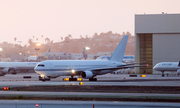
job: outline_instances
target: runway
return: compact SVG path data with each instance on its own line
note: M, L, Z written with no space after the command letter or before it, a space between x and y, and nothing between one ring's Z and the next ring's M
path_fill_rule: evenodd
M94 108L128 108L143 108L141 107L150 108L154 107L163 108L170 108L168 107L175 108L179 108L180 106L180 104L178 103L172 103L152 102L126 102L110 101L112 102L106 101L72 101L58 101L36 100L0 100L0 107L3 108L93 108L93 104L94 106Z

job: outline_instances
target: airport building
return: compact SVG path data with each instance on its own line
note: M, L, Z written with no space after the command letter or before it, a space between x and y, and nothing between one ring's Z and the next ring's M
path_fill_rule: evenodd
M144 68L145 67L140 67L136 68L136 73L152 73L153 71L153 66L158 63L161 62L178 62L180 59L180 14L167 14L161 13L163 14L147 14L135 15L135 60L136 62L147 61L147 65L148 64L151 66Z

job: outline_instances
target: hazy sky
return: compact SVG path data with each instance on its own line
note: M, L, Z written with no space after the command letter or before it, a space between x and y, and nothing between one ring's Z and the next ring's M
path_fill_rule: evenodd
M38 38L41 43L42 41L41 34L44 38L48 37L55 42L60 41L60 37L64 37L71 33L73 38L79 38L81 34L83 36L87 35L91 37L94 33L98 33L111 31L114 33L118 33L122 34L123 31L128 31L134 35L134 14L160 14L164 12L168 14L176 13L180 13L180 0L0 0L0 38L1 36L0 42L6 41L9 42L14 43L14 37L17 37L17 41L22 41L22 45L28 43L28 39L33 37Z

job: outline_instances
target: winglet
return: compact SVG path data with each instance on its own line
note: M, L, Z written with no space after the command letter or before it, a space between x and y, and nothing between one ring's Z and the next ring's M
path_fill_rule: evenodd
M124 36L117 47L116 48L112 55L111 54L111 58L108 60L112 61L115 61L122 62L123 58L127 43L129 35L124 35Z

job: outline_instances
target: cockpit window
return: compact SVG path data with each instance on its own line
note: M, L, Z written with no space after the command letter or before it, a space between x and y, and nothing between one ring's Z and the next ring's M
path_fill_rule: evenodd
M44 64L39 64L38 66L44 67Z

